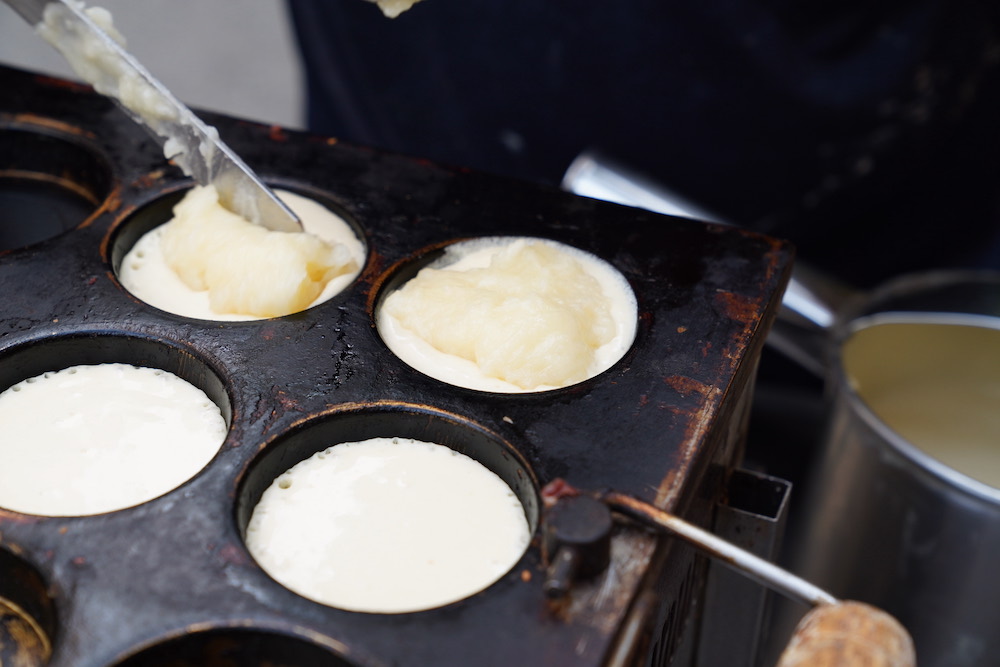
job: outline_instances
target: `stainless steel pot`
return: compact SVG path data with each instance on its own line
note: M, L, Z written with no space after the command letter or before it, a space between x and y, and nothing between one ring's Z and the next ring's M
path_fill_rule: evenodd
M919 665L953 667L995 664L1000 651L1000 581L995 564L1000 554L1000 490L959 471L925 452L899 433L905 425L893 429L859 392L858 378L873 371L858 366L861 360L852 355L848 346L871 330L897 322L924 323L949 327L974 326L1000 330L1000 275L993 273L942 272L916 275L895 280L871 293L850 298L832 320L827 356L830 417L818 464L806 488L800 515L806 523L793 533L792 570L839 596L873 603L895 615L914 636ZM1000 346L972 351L984 367L997 368ZM801 331L783 332L783 345L792 345ZM1000 432L991 432L988 438L996 443L995 457L1000 460ZM994 411L987 419L1000 412L1000 393L993 395ZM900 359L889 359L889 372L902 368ZM893 355L900 350L883 348L878 354ZM816 347L812 342L800 355Z
M856 355L844 351L868 331L892 321L950 326L970 325L1000 332L1000 274L991 272L935 272L903 277L868 293L857 292L797 264L779 316L766 342L825 379L829 402L829 424L817 455L818 463L796 502L799 525L790 529L791 570L841 598L869 602L895 615L913 635L921 667L987 665L1000 664L1000 575L994 565L1000 558L1000 483L986 484L933 458L885 422L859 393L859 379L881 378L884 371L859 368ZM671 214L721 221L704 209L686 202L665 188L598 155L584 154L569 168L563 186L575 192ZM973 364L996 374L990 406L979 415L1000 415L1000 344L972 349ZM912 342L906 335L907 345L880 343L888 348L868 356L894 358L895 368L912 368L923 356L910 363L900 356ZM1000 461L1000 430L995 419L987 440L996 443L995 457ZM933 347L913 353L934 356L941 352ZM904 388L914 379L902 377Z

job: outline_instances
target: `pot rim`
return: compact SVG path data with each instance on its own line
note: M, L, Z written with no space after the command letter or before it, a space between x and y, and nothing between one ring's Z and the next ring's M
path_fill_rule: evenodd
M975 479L940 461L924 451L894 430L874 412L852 386L843 361L843 344L851 336L863 329L880 324L895 322L924 322L948 324L963 324L1000 330L1000 271L986 270L941 270L907 275L888 282L861 298L853 300L850 308L840 311L831 336L831 374L830 385L834 390L834 396L843 396L852 413L860 417L865 426L876 434L885 447L916 467L921 474L938 483L994 505L1000 505L1000 488ZM884 310L880 308L894 298L918 294L931 288L954 288L962 285L974 285L997 291L996 312L990 314L982 312L963 312L958 308L951 312L935 310Z

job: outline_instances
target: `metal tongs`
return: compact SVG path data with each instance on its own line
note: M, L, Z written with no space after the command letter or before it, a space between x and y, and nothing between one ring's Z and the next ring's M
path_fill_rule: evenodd
M610 490L588 493L575 488L562 479L555 479L541 491L546 510L546 525L543 538L543 552L548 562L548 571L543 586L547 597L557 600L569 595L573 580L597 576L610 562L610 537L613 527L612 512L656 532L675 536L714 558L779 593L808 605L811 609L797 626L776 667L916 667L914 643L904 626L885 611L860 602L838 599L811 583L747 551L636 497Z
M203 122L123 48L118 34L110 24L110 15L85 10L83 3L76 0L4 0L63 55L77 74L89 83L100 93L112 98L133 120L147 129L163 148L165 157L172 160L200 185L215 185L222 205L250 221L275 231L292 232L302 231L301 222L220 138L216 129Z

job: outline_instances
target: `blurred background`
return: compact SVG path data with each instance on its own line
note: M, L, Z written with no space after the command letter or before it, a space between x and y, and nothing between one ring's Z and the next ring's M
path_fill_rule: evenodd
M179 98L191 106L217 111L244 118L296 128L303 128L302 83L299 62L284 3L280 0L241 0L237 3L206 2L197 0L103 0L87 4L104 7L112 12L116 25L126 38L128 49ZM6 4L0 2L0 63L78 80L61 56L43 40Z

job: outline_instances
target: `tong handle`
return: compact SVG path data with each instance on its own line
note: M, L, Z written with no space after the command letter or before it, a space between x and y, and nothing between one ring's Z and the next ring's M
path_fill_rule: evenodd
M831 604L821 604L807 613L799 623L790 641L780 657L776 667L916 667L916 658L912 639L900 623L884 611L860 602L845 601Z
M613 491L605 491L596 496L611 509L657 529L672 534L778 592L814 607L801 620L776 667L916 667L914 641L902 624L885 611L861 602L839 600L825 591L785 570L638 498Z

